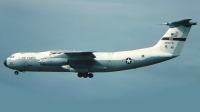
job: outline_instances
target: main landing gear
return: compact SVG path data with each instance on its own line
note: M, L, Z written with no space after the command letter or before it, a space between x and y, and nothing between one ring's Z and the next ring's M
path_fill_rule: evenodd
M14 74L17 75L20 73L17 71L15 71Z
M85 78L90 77L88 78L93 78L93 74L91 73L86 73L88 72L84 73L79 73L76 75L80 78L83 78L81 77Z

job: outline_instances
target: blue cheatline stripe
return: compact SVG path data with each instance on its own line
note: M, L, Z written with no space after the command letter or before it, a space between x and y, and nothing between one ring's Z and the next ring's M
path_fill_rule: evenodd
M171 38L167 37L164 37L160 40L168 40L181 41L186 41L186 38L173 38L169 37Z

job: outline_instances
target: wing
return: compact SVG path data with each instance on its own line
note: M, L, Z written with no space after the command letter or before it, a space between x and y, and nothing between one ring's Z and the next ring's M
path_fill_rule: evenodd
M86 58L91 59L96 58L94 54L93 55L93 51L79 52L81 51L65 51L67 52L62 52L70 58Z
M95 71L93 70L100 71L105 70L108 68L103 66L102 67L101 63L100 63L95 59L96 57L93 53L96 51L84 51L86 52L80 51L50 51L50 53L55 54L61 54L57 56L61 56L62 58L66 57L68 61L66 65L62 65L62 68L72 71L79 72L88 72L89 70L91 71Z
M93 65L99 65L99 63L95 61L96 56L92 53L95 51L84 51L86 52L80 51L64 51L58 50L56 51L50 51L51 54L55 54L54 58L55 57L59 57L61 56L62 58L66 57L68 61L68 65L69 65L74 68L80 68L80 67L82 68L87 67ZM56 55L57 54L59 55Z
M68 51L60 50L56 50L54 51L50 51L51 54L62 54L66 55L69 59L76 58L93 59L97 57L92 53L96 51Z
M95 65L99 65L95 60L94 58L96 58L94 54L92 53L94 52L88 51L84 52L72 51L68 51L66 52L62 52L68 57L69 63L69 65L74 68L88 68L88 66Z

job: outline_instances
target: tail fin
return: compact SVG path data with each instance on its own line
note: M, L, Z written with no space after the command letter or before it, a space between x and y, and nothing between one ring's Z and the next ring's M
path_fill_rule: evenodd
M176 56L180 55L181 51L186 40L192 25L196 25L198 23L194 22L190 22L191 19L183 19L185 20L180 20L180 21L164 23L164 24L169 26L170 28L168 30L161 39L153 48L154 48L159 51L167 53L170 53Z

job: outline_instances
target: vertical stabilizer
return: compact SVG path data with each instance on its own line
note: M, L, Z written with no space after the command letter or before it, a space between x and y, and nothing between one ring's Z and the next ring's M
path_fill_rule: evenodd
M176 56L180 55L182 49L184 44L187 39L189 33L192 25L196 25L198 23L194 22L188 22L192 19L184 19L184 20L173 22L164 23L164 24L169 26L170 28L168 30L155 46L152 48L154 48L159 51L167 53L170 53Z

